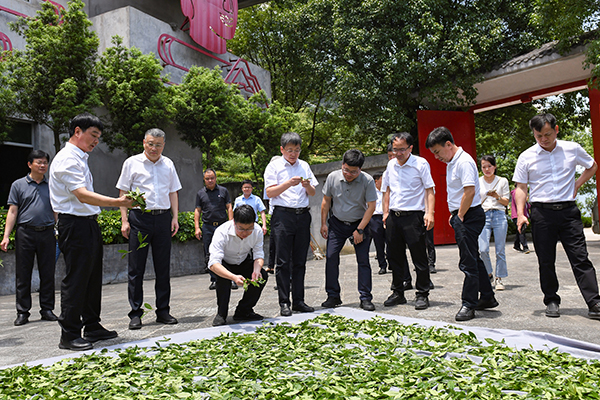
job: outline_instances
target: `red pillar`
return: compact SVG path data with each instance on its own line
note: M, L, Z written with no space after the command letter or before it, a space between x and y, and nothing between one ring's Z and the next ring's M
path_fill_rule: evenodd
M591 121L592 135L593 139L594 157L597 163L600 165L600 90L589 88L589 98ZM600 185L597 185L597 197L600 189Z
M476 160L476 149L474 116L473 112L449 111L436 111L426 110L417 112L419 143L419 154L427 160L431 167L432 176L436 185L435 190L435 216L434 239L435 244L455 244L454 231L448 222L450 215L447 202L446 179L446 164L434 158L433 154L425 147L426 138L432 130L440 126L445 126L451 131L456 145L460 146Z

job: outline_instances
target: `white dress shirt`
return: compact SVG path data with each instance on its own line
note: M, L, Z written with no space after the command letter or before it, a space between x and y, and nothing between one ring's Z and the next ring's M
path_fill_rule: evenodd
M479 178L477 166L472 157L460 147L452 159L447 165L447 173L446 177L447 185L447 196L449 209L451 212L459 209L464 191L464 187L475 186L475 193L470 208L481 204L481 198L479 184Z
M404 165L400 165L395 157L389 161L382 182L382 191L387 191L388 186L390 189L389 210L398 211L425 211L425 189L433 188L435 185L431 175L429 163L424 158L411 154Z
M534 202L544 202L549 203L556 202L573 201L575 192L575 178L576 166L583 166L586 170L593 166L594 160L578 143L567 141L557 140L555 148L550 152L543 149L540 145L536 144L525 151L519 156L513 177L513 181L530 185L529 201Z
M373 215L382 215L383 213L382 201L383 199L383 192L380 190L376 190L377 198L376 203L376 207L374 213L373 211Z
M495 210L506 211L506 206L502 205L497 199L487 194L491 190L495 190L500 197L510 199L510 193L508 180L506 178L495 176L491 183L487 183L482 175L480 178L480 195L482 199L482 203L481 204L484 211Z
M302 160L298 159L293 166L283 156L270 162L266 168L264 175L265 188L281 184L296 176L310 179L310 183L314 188L319 184L311 169L308 163ZM274 206L280 206L292 208L304 208L309 206L309 198L303 186L300 182L298 185L290 187L279 195L270 199L270 204Z
M144 197L146 201L146 208L150 210L165 210L171 208L169 194L180 190L182 187L173 163L169 158L161 155L159 159L154 163L148 159L144 152L143 153L130 157L123 163L121 174L116 185L117 189L125 191L134 190L137 188L144 193Z
M100 207L80 202L72 192L80 188L86 188L88 191L93 192L93 178L88 166L88 160L89 154L67 141L64 148L58 152L51 163L49 177L50 200L54 212L82 216L86 216L95 215L100 213Z
M258 224L254 223L254 230L249 236L243 239L237 236L235 229L234 220L229 220L218 227L215 231L209 249L210 256L208 265L209 269L213 265L219 263L220 265L224 261L233 265L239 265L245 260L252 250L254 260L259 259L264 259L263 242L263 234L262 229Z

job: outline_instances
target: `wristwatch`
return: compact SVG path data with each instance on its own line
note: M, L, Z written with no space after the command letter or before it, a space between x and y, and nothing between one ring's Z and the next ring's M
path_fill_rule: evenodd
M356 230L360 235L364 235L364 230L362 229L356 229Z

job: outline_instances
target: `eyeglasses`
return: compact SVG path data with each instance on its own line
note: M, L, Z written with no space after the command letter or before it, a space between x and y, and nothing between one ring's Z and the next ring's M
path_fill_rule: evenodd
M252 232L254 229L254 227L247 229L242 229L240 226L236 225L235 226L236 230L238 230L240 232Z
M35 162L34 160L34 164L42 166L47 166L49 163L46 161L40 161L36 160Z
M158 144L150 143L146 143L146 144L148 147L153 148L160 149L164 147L164 144Z
M406 153L405 152L410 149L410 147L407 148L393 148L392 151L394 154L402 153Z
M346 174L353 175L357 175L361 172L360 168L357 169L353 171L349 170L345 168L342 168L342 172Z

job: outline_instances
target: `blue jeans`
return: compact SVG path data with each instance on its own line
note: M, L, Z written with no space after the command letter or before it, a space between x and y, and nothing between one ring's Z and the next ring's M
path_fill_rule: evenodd
M490 257L490 238L493 230L494 235L496 259L496 277L503 278L508 276L505 252L505 245L508 226L506 215L504 211L498 210L489 210L485 212L486 220L485 225L478 239L480 256L486 268L488 275L493 273L493 269Z

